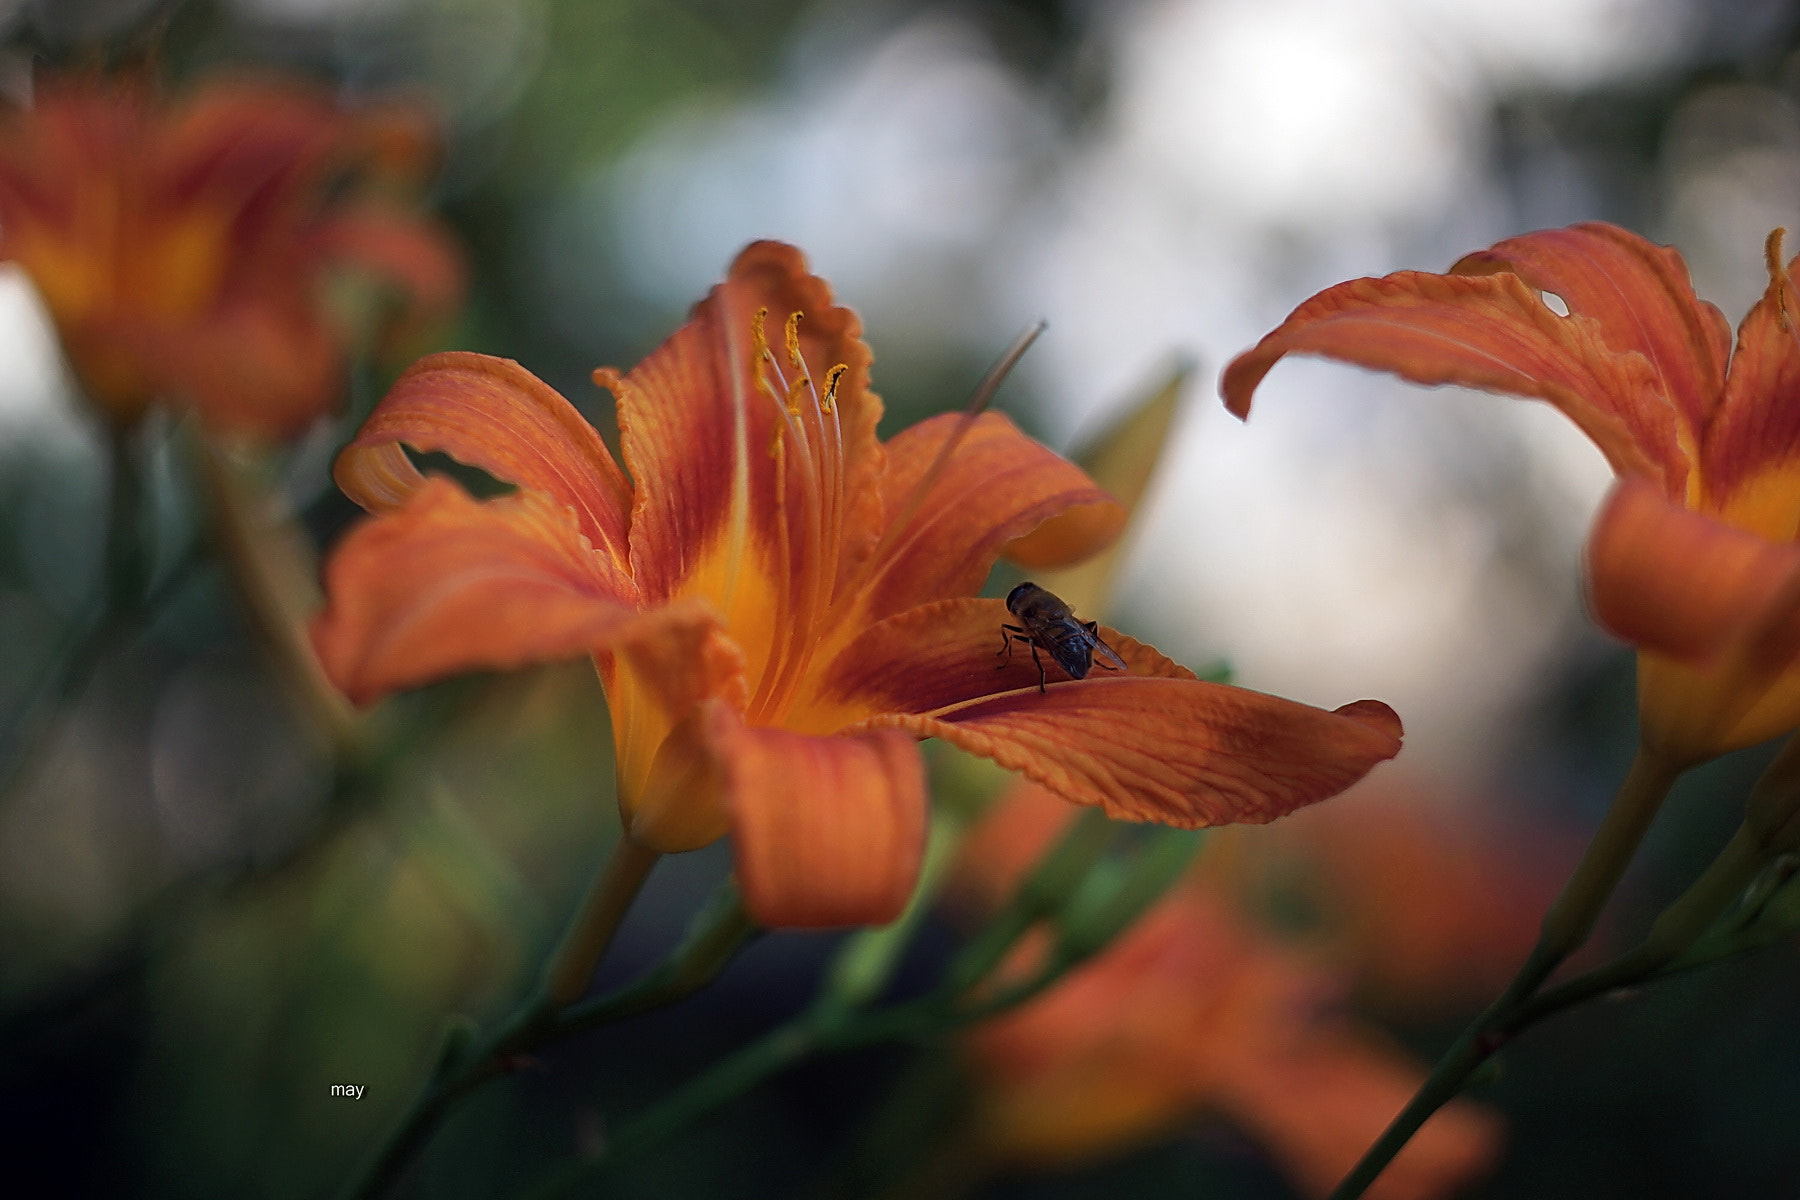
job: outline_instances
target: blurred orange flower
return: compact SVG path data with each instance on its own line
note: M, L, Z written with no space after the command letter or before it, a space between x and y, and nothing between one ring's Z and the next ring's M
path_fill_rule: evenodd
M153 402L192 406L213 430L273 439L293 435L337 401L349 329L331 310L329 287L357 273L403 292L410 318L438 317L453 308L462 290L461 264L448 235L409 208L431 163L430 137L418 114L397 108L357 113L342 111L324 89L296 82L245 79L211 84L169 101L143 80L77 76L40 79L32 106L0 113L0 254L30 274L49 310L77 376L91 399L116 423L130 424Z
M620 806L629 836L657 852L693 849L731 831L747 905L765 925L879 923L897 915L916 879L925 823L924 779L914 739L938 736L1043 783L1065 798L1130 818L1189 826L1265 820L1336 793L1399 750L1400 725L1387 706L1368 700L1331 712L1201 680L1145 645L1105 630L1129 669L1076 681L1055 673L1046 693L1028 660L997 661L1003 603L974 597L1000 553L1034 567L1080 559L1116 536L1123 512L1079 470L995 415L934 417L882 443L860 324L788 245L750 245L687 323L630 374L596 373L617 395L626 476L596 433L563 398L513 362L469 354L435 355L404 375L338 462L339 484L377 516L346 537L326 569L330 602L313 631L327 673L359 703L440 674L593 652L612 709ZM478 503L449 481L420 476L402 447L447 453L519 487L512 496Z
M965 1039L964 1052L977 1077L972 1136L976 1153L996 1166L1063 1166L1118 1154L1172 1132L1204 1112L1221 1116L1260 1143L1303 1194L1325 1196L1412 1095L1424 1072L1375 1033L1325 1011L1336 978L1254 932L1218 897L1190 879L1101 955L1078 968L1043 997L979 1027ZM1447 1195L1484 1170L1499 1152L1499 1119L1470 1101L1455 1101L1431 1120L1369 1193L1387 1200L1420 1200ZM1020 787L1010 794L966 844L960 868L984 892L1022 868L1062 825L1068 810L1038 788Z
M1579 837L1463 805L1446 805L1403 773L1359 786L1332 805L1316 806L1253 838L1240 838L1214 856L1212 867L1227 866L1233 888L1255 908L1298 900L1309 920L1299 934L1309 948L1354 979L1359 998L1390 1012L1413 1017L1480 1009L1508 982L1537 939L1542 917L1580 853Z
M1444 275L1410 271L1336 285L1301 304L1283 324L1229 366L1220 386L1229 409L1244 417L1258 383L1279 358L1290 353L1319 355L1392 373L1419 384L1457 384L1546 400L1570 417L1598 446L1622 478L1598 517L1587 555L1591 598L1599 622L1639 647L1640 703L1645 741L1679 767L1776 736L1800 725L1800 408L1790 401L1800 383L1794 263L1780 264L1780 231L1770 237L1767 292L1739 327L1735 353L1728 323L1715 307L1696 298L1680 255L1614 226L1595 223L1522 235L1466 257Z

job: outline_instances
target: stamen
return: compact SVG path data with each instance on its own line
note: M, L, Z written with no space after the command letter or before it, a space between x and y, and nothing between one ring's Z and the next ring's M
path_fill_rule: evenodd
M777 405L782 403L780 397L769 381L764 369L765 363L773 362L766 335L765 323L769 310L764 306L758 308L753 315L752 328L753 343L752 348L752 363L757 389Z
M789 414L798 417L803 413L802 400L811 386L811 381L806 375L800 374L790 383L787 393L786 410Z
M752 351L753 357L760 359L769 353L769 346L766 335L766 322L769 312L768 306L761 306L754 312L752 324L753 344Z
M828 369L825 382L826 386L821 406L822 412L829 413L834 411L837 392L841 379L848 370L847 364L839 363Z
M1010 371L1047 327L1047 321L1039 319L1019 336L984 377L956 425L905 500L888 519L888 527L866 562L866 569L856 583L863 587L868 581L868 569L876 569L885 556L897 551L899 542L913 535L910 524L965 437L981 414L989 405Z
M785 343L787 355L790 362L803 376L806 372L805 364L801 355L798 330L802 315L801 311L793 311L787 319L785 330Z
M1771 286L1774 290L1779 320L1782 328L1792 333L1796 331L1788 303L1788 294L1793 286L1784 265L1783 242L1786 228L1777 227L1770 232L1765 242L1765 262Z

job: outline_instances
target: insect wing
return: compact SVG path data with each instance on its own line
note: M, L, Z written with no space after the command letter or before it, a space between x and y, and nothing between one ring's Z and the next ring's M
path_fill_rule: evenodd
M1033 635L1072 679L1084 679L1091 669L1095 639L1071 616L1032 623Z
M1092 649L1109 664L1121 671L1129 671L1128 665L1115 651L1096 635L1089 635L1089 639L1092 643Z

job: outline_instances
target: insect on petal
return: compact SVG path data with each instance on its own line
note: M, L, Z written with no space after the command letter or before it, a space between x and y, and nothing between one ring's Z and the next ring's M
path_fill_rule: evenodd
M851 729L896 728L943 739L1021 773L1076 803L1103 805L1111 815L1190 828L1236 822L1263 822L1338 793L1400 749L1402 727L1390 708L1376 701L1361 701L1333 712L1239 688L1203 682L1153 649L1104 626L1098 632L1130 666L1128 674L1097 667L1084 681L1071 681L1045 657L1049 689L1040 695L1036 668L1027 653L996 656L1006 611L998 601L969 599L926 604L868 630L832 663L821 697ZM832 718L821 710L813 719L828 724Z

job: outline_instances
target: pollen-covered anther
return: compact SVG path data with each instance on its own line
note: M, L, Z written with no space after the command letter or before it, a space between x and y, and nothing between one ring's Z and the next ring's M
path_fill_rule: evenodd
M803 374L796 377L788 387L786 406L789 415L798 416L802 413L802 402L808 390L811 386L811 380Z
M782 403L781 397L769 381L765 369L765 364L773 361L766 334L766 322L769 311L765 305L755 310L752 320L752 346L751 351L752 369L758 391L777 404Z
M806 368L801 352L799 338L799 326L802 316L801 311L794 311L788 316L785 326L785 347L788 359L792 366L804 376Z
M837 391L842 377L849 369L847 364L839 363L830 368L826 375L824 395L821 406L823 411L829 413L834 408Z
M1796 332L1789 301L1793 289L1785 268L1783 244L1785 233L1785 227L1776 227L1769 234L1765 242L1765 265L1775 294L1780 325L1791 334Z

